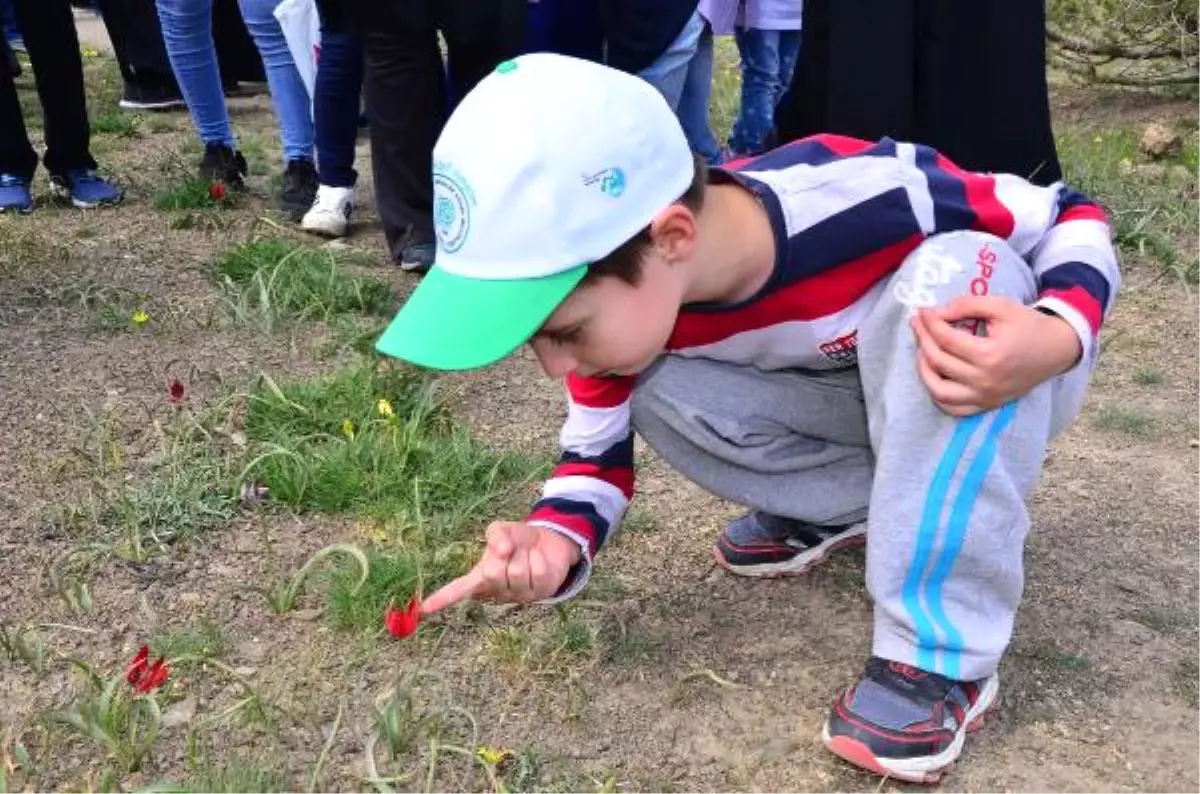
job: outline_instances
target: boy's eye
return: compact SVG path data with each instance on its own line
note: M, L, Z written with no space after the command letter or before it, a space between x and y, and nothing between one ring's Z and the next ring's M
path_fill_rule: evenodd
M574 344L580 340L581 336L581 330L578 326L570 329L558 332L548 338L553 345L560 346Z

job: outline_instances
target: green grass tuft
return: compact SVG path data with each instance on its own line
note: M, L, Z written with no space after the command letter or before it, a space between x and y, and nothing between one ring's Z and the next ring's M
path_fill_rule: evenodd
M226 186L224 198L219 200L213 198L210 192L212 187L210 182L194 177L187 177L168 186L155 197L154 204L155 209L167 211L214 209L236 205L238 193L233 188Z
M215 265L216 278L226 287L230 306L237 318L244 321L257 318L268 331L275 320L286 318L306 320L329 320L338 315L349 313L384 316L390 313L397 299L393 290L380 280L348 274L343 261L331 251L307 248L285 240L260 239L235 248L221 257Z
M370 363L322 380L282 384L265 379L250 397L245 428L254 456L245 477L267 486L271 501L299 511L347 512L385 523L386 530L373 551L368 581L356 592L356 572L334 572L330 582L330 620L337 628L378 628L386 605L394 599L401 607L418 588L426 592L465 571L475 554L479 527L487 518L517 511L517 499L531 480L546 469L528 457L501 454L487 450L454 425L432 396L429 379L410 369Z
M1093 424L1096 428L1104 430L1113 430L1137 437L1145 438L1152 435L1157 425L1155 418L1136 410L1119 406L1106 406L1099 409L1093 417Z
M149 643L152 655L165 657L172 659L184 656L207 658L218 658L226 654L230 647L230 642L221 627L210 619L205 618L196 624L186 628L157 635Z

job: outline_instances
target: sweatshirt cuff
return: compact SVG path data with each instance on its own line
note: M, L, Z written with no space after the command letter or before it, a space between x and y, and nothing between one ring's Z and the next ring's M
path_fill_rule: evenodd
M590 578L593 563L588 541L576 533L557 524L544 520L533 520L528 522L530 526L537 526L550 530L568 538L577 544L581 551L581 558L570 570L563 584L555 595L537 602L543 604L555 604L571 598L578 594L586 585Z
M1056 316L1067 322L1075 332L1081 343L1082 354L1076 366L1084 365L1088 368L1092 367L1095 348L1095 339L1092 333L1091 325L1082 312L1061 298L1052 296L1039 298L1033 305L1033 308ZM1074 366L1067 371L1074 370Z

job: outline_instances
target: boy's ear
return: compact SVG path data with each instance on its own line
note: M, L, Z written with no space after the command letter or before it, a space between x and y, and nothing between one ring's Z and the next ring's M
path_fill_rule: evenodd
M663 210L655 217L650 226L650 235L653 246L669 261L688 258L695 248L698 230L696 214L685 205L676 203Z

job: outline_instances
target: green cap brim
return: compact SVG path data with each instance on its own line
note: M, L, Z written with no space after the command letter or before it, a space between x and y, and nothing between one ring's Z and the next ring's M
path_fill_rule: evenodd
M553 275L530 279L491 280L468 278L452 274L435 265L402 307L375 345L378 352L425 367L447 370L473 369L494 363L528 341L586 274L587 266L581 265Z

